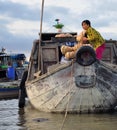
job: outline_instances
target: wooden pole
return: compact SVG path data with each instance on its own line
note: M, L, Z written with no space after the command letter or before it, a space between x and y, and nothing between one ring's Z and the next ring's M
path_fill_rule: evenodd
M26 88L25 84L28 74L28 70L25 70L22 77L19 87L20 87L19 94L19 103L18 104L19 108L24 108L25 104L25 97L27 96L26 92Z
M41 66L41 42L42 34L42 30L43 16L44 4L44 0L42 0L41 11L41 16L40 20L41 18L40 25L40 32L39 45L38 58L38 72L40 70Z

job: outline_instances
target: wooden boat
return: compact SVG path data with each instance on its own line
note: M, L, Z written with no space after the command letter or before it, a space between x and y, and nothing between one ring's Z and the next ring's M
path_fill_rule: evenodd
M97 60L89 65L81 64L77 61L77 58L71 61L66 61L68 62L61 63L61 57L60 46L64 44L65 42L69 41L73 42L75 37L67 38L57 38L53 37L57 34L50 33L52 34L42 34L42 42L40 46L37 40L34 42L31 54L29 70L26 86L27 95L32 105L38 110L48 112L63 113L66 111L70 113L89 113L104 112L108 112L115 109L114 108L117 104L117 76L116 53L114 53L113 48L117 51L117 41L110 40L106 41L106 48L105 52L103 56L103 61L99 61ZM40 48L41 55L40 61L38 61L39 55L39 46ZM70 34L75 35L75 32ZM43 40L48 37L49 39Z
M27 95L32 106L40 111L56 113L89 113L106 112L113 111L115 106L117 105L117 41L109 40L106 41L106 50L103 56L103 61L99 61L95 59L94 53L89 47L85 49L81 48L76 54L76 58L71 61L61 62L62 55L60 49L61 45L63 45L67 42L75 42L75 37L76 33L70 33L73 37L55 37L56 33L42 33L42 27L40 25L40 39L34 42L31 54L30 61L29 70L27 79L26 84L26 89ZM87 59L84 55L87 51L89 56ZM43 9L44 0L42 2L42 13ZM41 25L42 25L42 15L41 16Z
M11 99L18 98L19 92L19 86L18 88L19 84L20 81L8 81L10 82L6 81L8 82L1 82L0 85L0 100L5 99Z

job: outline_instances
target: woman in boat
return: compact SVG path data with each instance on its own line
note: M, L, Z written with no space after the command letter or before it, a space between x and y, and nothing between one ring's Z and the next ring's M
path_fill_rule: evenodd
M99 32L92 27L91 26L91 22L89 20L86 20L82 21L82 28L84 29L80 34L80 35L76 37L76 38L78 42L78 44L77 44L73 47L68 47L63 45L61 48L62 55L63 54L64 54L66 59L74 58L78 49L82 46L85 45L90 45L95 49L96 53L96 57L99 61L102 57L102 55L105 48L105 42L104 44L105 40L104 39Z
M96 52L96 58L100 60L102 57L103 52L105 48L105 40L104 39L98 31L92 27L91 26L91 22L89 20L85 20L82 22L82 26L83 28L86 32L85 31L86 37L83 37L82 41L83 39L83 42L87 42L92 45Z

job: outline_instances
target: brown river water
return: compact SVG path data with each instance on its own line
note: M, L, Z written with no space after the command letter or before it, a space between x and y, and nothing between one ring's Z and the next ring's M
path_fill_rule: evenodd
M68 114L65 119L65 115L63 114L54 114L50 113L40 112L31 107L32 106L28 103L24 109L19 109L18 106L18 99L13 99L11 100L1 100L0 103L0 130L117 130L117 112L109 114L86 114L76 115Z

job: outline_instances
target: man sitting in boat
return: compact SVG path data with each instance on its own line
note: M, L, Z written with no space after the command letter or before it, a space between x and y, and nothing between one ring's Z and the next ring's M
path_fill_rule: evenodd
M81 46L86 45L92 46L95 49L96 53L96 58L100 60L102 57L103 52L105 48L105 42L104 44L105 40L104 39L98 31L91 27L91 22L88 20L84 20L82 23L82 27L84 30L80 33L81 34L77 36L76 39L78 41L78 45L77 43L74 47L65 46L64 44L61 48L61 51L64 56L65 54L65 58L68 59L70 59L75 57L77 51Z

